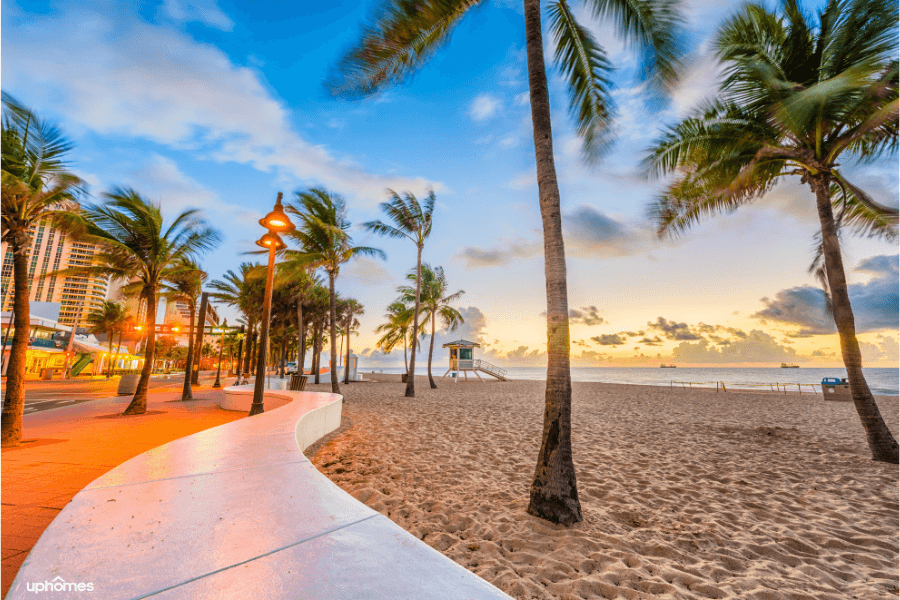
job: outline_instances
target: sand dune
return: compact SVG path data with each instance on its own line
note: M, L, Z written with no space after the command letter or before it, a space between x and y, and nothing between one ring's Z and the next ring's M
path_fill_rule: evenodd
M462 565L516 598L557 599L598 598L695 598L879 600L898 596L898 468L870 461L860 424L851 403L824 402L821 397L757 393L729 393L607 384L575 383L573 395L573 444L584 522L567 529L529 516L524 510L540 440L543 399L542 382L444 384L432 391L423 382L415 399L402 398L402 384L368 383L344 386L346 416L353 424L314 451L313 462L343 488ZM898 420L898 398L881 396L878 403L896 435Z

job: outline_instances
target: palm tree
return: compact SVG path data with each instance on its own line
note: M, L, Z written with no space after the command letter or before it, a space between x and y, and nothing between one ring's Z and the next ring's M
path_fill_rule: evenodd
M387 321L376 328L376 333L383 333L382 337L377 341L376 346L386 354L390 353L397 344L402 342L404 347L404 366L407 377L409 373L409 368L407 352L407 343L409 339L413 320L413 308L406 305L401 299L390 304L384 317Z
M418 331L418 319L420 307L422 253L425 241L432 231L433 212L436 199L433 191L429 192L428 198L421 205L412 193L406 192L402 198L392 190L388 190L391 200L380 205L381 208L397 226L386 224L379 220L367 222L363 226L368 230L392 238L407 238L415 244L417 249L416 278L416 288L414 300L413 331ZM411 357L407 373L406 397L415 397L414 381L415 377L416 337L411 338Z
M216 246L220 239L220 234L205 223L199 210L188 210L180 213L166 228L160 206L153 204L130 188L116 188L110 193L104 194L105 204L86 206L80 216L80 222L72 224L72 230L85 241L100 245L102 250L95 255L93 266L75 267L60 272L78 274L111 276L135 280L141 289L140 294L146 305L146 318L147 336L145 360L135 395L123 414L143 414L146 410L149 381L153 366L157 304L160 287L177 266Z
M161 291L168 301L180 301L187 304L189 312L188 350L182 394L182 401L188 401L193 400L191 384L193 368L194 350L194 332L197 301L201 294L202 287L207 278L207 273L203 271L193 259L184 259L175 265L168 276L168 281L161 282Z
M250 374L252 359L251 344L254 338L254 331L258 321L259 310L263 302L265 279L265 268L257 263L242 263L239 268L239 273L230 270L225 273L222 280L213 280L208 286L212 291L209 298L214 299L236 308L243 314L247 325L247 330L244 343L245 351L243 374ZM241 375L241 365L238 364L238 374Z
M336 327L336 299L335 282L341 265L356 255L372 256L384 258L384 252L375 248L351 245L352 241L347 231L350 227L350 223L346 216L346 207L344 199L340 196L320 188L313 188L297 194L300 205L289 205L286 209L301 218L301 225L288 235L299 244L301 249L296 251L284 251L286 256L302 264L306 264L313 268L321 267L328 273L329 282L330 303L329 307L330 327L331 373L332 393L340 393L336 369L337 361Z
M423 264L421 270L422 291L421 298L421 308L423 313L427 315L426 320L431 322L431 337L428 358L428 375L431 389L438 388L432 376L432 365L437 316L440 315L444 327L450 331L454 331L460 324L464 323L464 319L457 309L451 307L450 303L459 299L465 292L461 290L451 294L447 294L448 284L442 267L433 268L427 264ZM415 290L411 287L407 286L399 289L405 301L410 302ZM407 279L415 280L415 273L408 273ZM425 327L422 327L421 336L425 336Z
M110 358L107 370L107 379L111 378L114 364L113 351L114 338L117 333L121 333L129 317L125 307L117 302L107 300L88 314L87 320L92 325L91 332L104 334L108 336L109 346L109 354Z
M21 439L24 404L24 385L30 318L28 260L32 242L29 229L41 219L49 219L54 225L76 206L76 200L82 192L83 181L67 171L66 157L73 146L54 124L42 120L8 94L3 93L2 141L2 235L0 241L8 243L13 256L13 305L15 330L10 351L0 437L4 447L17 445Z
M349 368L351 352L350 343L352 333L355 327L359 327L359 321L355 318L364 314L364 307L356 300L351 298L346 300L342 314L347 343L344 372L344 384L350 384L350 368Z
M553 152L549 94L547 85L541 17L541 0L524 0L524 24L537 178L544 235L544 257L547 295L548 361L543 437L530 493L528 513L557 523L572 524L582 520L571 448L571 388L568 310L565 258L559 195ZM344 56L330 85L333 94L351 97L366 96L403 81L425 64L441 44L447 42L454 27L480 0L389 0L377 21L364 29L359 43ZM587 159L596 159L606 146L611 114L608 77L612 67L593 35L576 21L567 0L551 0L547 12L554 41L556 62L568 84L570 114L574 116ZM583 0L596 16L610 19L625 38L643 50L645 71L656 85L674 81L678 50L678 19L674 0Z
M841 255L838 230L844 224L861 233L896 239L897 211L876 204L837 168L843 161L866 160L897 149L898 134L897 4L883 0L830 0L813 21L794 0L783 0L778 13L752 3L720 27L715 39L716 52L728 69L717 100L667 131L648 158L649 166L660 174L681 173L651 210L658 220L660 236L680 234L704 216L735 209L764 195L783 177L796 174L814 193L820 224L820 254L813 266L820 264L826 294L837 329L854 402L875 460L898 463L898 445L884 422L865 379Z

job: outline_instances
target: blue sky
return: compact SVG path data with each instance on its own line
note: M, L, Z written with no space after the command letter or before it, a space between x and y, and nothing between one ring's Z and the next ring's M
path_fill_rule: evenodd
M452 286L467 291L459 305L468 317L463 329L440 338L466 336L484 341L486 356L505 364L541 364L545 336L543 271L520 2L487 2L462 21L449 42L413 80L378 97L353 103L331 99L322 82L376 4L372 2L250 2L167 0L163 2L3 2L3 88L40 113L58 121L77 144L73 166L97 195L112 185L130 185L161 203L168 215L188 206L203 208L225 235L226 243L202 262L214 279L243 260L261 231L256 220L270 208L276 194L319 184L346 196L354 224L378 217L385 189L437 192L436 224L424 260L445 267ZM738 2L697 0L685 3L689 55L681 84L668 103L651 103L637 76L638 57L605 25L594 23L592 28L616 67L617 143L598 167L582 164L560 78L550 70L555 146L562 195L576 364L653 364L674 359L701 364L759 364L786 360L826 366L839 364L836 336L822 319L814 280L806 273L817 223L811 193L794 181L782 186L752 207L707 222L675 242L658 242L644 214L660 185L641 174L638 162L663 125L675 121L712 90L719 70L707 51L709 36ZM845 259L856 296L864 355L872 366L897 364L897 249L894 244L848 238ZM371 365L399 363L374 351L374 329L415 255L412 245L376 238L356 228L355 242L384 248L388 261L357 260L341 270L338 291L359 299L367 308L355 345ZM897 206L897 156L874 164L850 168L855 180L882 202ZM583 23L593 23L587 11L579 11Z

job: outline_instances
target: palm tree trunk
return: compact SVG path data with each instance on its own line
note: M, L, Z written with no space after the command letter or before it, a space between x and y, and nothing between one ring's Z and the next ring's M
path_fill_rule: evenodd
M190 311L189 330L189 342L186 360L184 381L181 401L189 401L193 400L192 394L191 383L193 368L194 345L195 311L196 307L194 302L189 302Z
M113 357L113 342L114 344L113 335L114 331L108 331L109 339L109 363L107 366L107 379L110 379L112 375Z
M348 317L346 327L346 334L347 338L345 362L344 367L344 384L350 384L349 371L349 365L351 352L350 349L350 341L351 337L350 333L353 317L352 312Z
M830 195L830 178L826 175L819 175L812 182L816 196L822 234L827 281L830 292L834 319L838 332L843 360L848 375L853 401L865 432L868 444L874 460L898 464L898 444L886 424L872 395L863 373L861 354L856 334L854 317L851 306L833 214Z
M10 246L13 253L14 269L13 277L14 293L14 331L7 371L6 393L2 411L2 425L0 429L3 447L19 445L22 434L22 421L24 408L25 376L29 336L30 316L28 266L28 252L30 245L27 235L23 232L18 232L10 236Z
M121 352L122 340L124 332L122 328L119 331L117 349L118 353L120 353Z
M153 369L153 363L155 352L155 332L157 305L155 288L146 292L147 303L146 318L145 322L148 329L146 343L144 364L135 394L131 402L123 414L127 415L144 414L147 408L147 393L149 386L149 382Z
M316 384L320 383L320 363L322 330L324 329L324 319L321 323L317 321L315 325L313 344L313 351L312 364L311 368L314 376L314 383Z
M297 315L297 340L298 346L297 353L297 367L299 376L303 374L305 358L305 341L306 335L303 317L303 309L301 299L296 299Z
M415 397L415 364L417 343L421 288L421 263L422 247L420 244L417 248L416 289L416 295L413 319L413 332L411 338L411 350L410 363L408 371L407 384L405 395L407 397Z
M547 304L548 338L547 346L548 364L546 383L543 436L530 494L528 513L555 523L569 525L583 520L578 494L571 445L571 390L569 329L565 256L561 221L560 198L553 155L550 110L542 42L540 0L524 0L527 59L540 206L544 235L544 250Z
M404 346L404 366L407 377L409 374L408 356L407 347L407 339L406 330L402 331Z
M337 360L338 352L336 327L337 323L336 306L335 279L334 270L329 271L329 289L330 293L329 304L329 309L330 323L329 327L330 341L330 351L331 363L330 367L331 375L332 393L339 394L340 392L337 370Z
M428 375L431 389L436 389L437 387L432 375L432 365L436 324L436 311L432 311L431 316L432 325L431 332L431 338L428 359Z
M252 357L253 351L252 353L254 338L254 330L256 323L252 320L248 320L248 332L245 341L245 360L243 372L246 376L251 374Z

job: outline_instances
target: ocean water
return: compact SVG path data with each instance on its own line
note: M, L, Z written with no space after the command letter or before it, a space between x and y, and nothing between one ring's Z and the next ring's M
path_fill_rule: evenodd
M796 392L798 383L805 394L813 391L812 384L816 391L820 391L819 385L823 378L847 378L845 369L809 368L786 369L780 368L700 368L680 366L674 369L609 367L572 367L571 372L573 381L685 387L716 387L716 382L724 382L728 389L756 389L769 390L782 389L786 385L789 392ZM864 373L870 388L876 395L897 395L900 387L900 370L888 368L865 368ZM546 367L507 367L506 372L509 379L532 380L544 380L546 376ZM402 367L369 369L361 364L359 372L403 373ZM446 370L445 364L442 369L432 370L436 377L443 375ZM417 364L417 374L425 374L425 370Z

